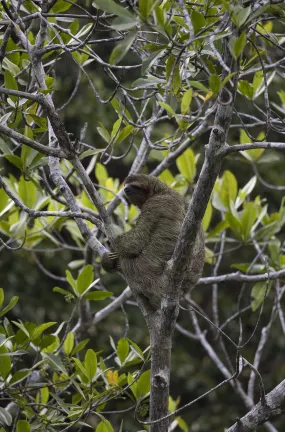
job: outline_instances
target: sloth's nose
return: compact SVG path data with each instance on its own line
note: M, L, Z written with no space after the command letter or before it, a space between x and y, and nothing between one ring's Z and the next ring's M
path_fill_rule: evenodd
M127 194L131 192L132 190L132 186L130 185L128 185L124 187L124 192Z

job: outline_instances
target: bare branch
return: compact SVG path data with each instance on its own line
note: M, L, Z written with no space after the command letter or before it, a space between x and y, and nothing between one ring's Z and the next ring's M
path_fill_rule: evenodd
M280 384L275 387L270 393L266 395L265 399L265 403L260 402L250 411L246 415L240 419L232 426L226 432L248 432L253 430L267 421L271 419L284 413L285 393L285 379Z

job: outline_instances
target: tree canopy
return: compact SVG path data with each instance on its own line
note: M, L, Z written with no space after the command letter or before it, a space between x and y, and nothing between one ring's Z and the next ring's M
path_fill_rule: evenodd
M160 430L159 419L166 416L151 413L153 377L149 369L154 355L150 351L148 328L130 289L119 274L108 275L101 269L100 258L114 243L116 236L134 227L139 210L128 203L123 193L123 181L128 174L144 173L156 176L185 197L188 210L171 262L167 263L166 273L177 287L175 301L180 316L171 322L174 326L170 391L166 407L168 431L220 431L283 430L285 421L282 415L285 398L284 357L285 319L284 315L285 269L284 238L284 122L285 104L284 75L284 43L285 5L283 1L211 0L200 1L110 0L2 0L0 7L0 87L1 109L0 136L0 303L0 431L38 431L93 430L97 432ZM194 291L179 299L183 264L191 257L199 221L205 230L206 250L204 274ZM169 306L170 294L164 299Z

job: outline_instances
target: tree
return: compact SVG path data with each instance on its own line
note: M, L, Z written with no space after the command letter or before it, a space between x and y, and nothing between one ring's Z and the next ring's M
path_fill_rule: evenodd
M3 83L0 89L2 114L0 127L3 168L0 178L0 196L2 251L33 253L40 269L47 275L57 279L38 259L39 245L49 254L52 246L76 251L65 278L59 277L60 285L68 283L70 288L55 287L53 292L62 294L73 306L68 322L59 324L55 333L45 332L57 322L34 323L10 320L6 316L17 303L18 297L12 297L0 313L3 320L0 332L1 393L6 402L0 410L0 420L3 426L19 430L80 430L89 424L99 432L113 431L115 426L105 418L110 412L108 405L114 398L118 404L122 396L134 403L125 410L134 409L138 428L149 425L152 432L189 428L178 413L228 383L243 403L245 415L233 425L223 423L230 431L251 430L264 423L267 430L276 431L270 420L281 414L285 396L285 379L272 389L274 370L268 396L260 369L263 353L273 330L284 337L285 323L281 301L285 290L281 281L285 273L282 236L285 213L279 176L267 170L282 158L284 125L285 92L278 89L284 77L283 34L284 2L253 1L157 2L145 0L117 3L111 0L89 2L54 0L8 2L3 0L1 10L2 43L0 53ZM115 299L109 287L115 282L100 270L100 258L118 234L132 225L139 212L124 200L121 185L123 179L111 175L111 171L122 169L125 164L129 173L147 172L161 179L187 197L193 192L172 259L168 262L163 276L166 292L159 311L151 315L142 310L150 330L151 352L140 349L135 341L124 337L112 345L119 370L107 365L102 356L86 346L85 334L92 336L92 328L131 298L128 286ZM198 341L223 376L223 380L181 407L169 396L172 336L175 328L192 340ZM201 278L197 293L205 286L212 286L210 317L207 303L198 304L194 293L180 300L183 268L191 256L197 232L196 226L202 221L206 233L208 277ZM233 282L239 290L235 311L231 304L229 312L221 307L219 292L226 286L228 299L233 302L230 291ZM75 137L63 121L72 107L79 126ZM191 331L176 323L179 308L188 312L192 325ZM61 104L65 84L75 69L77 77L67 101ZM273 211L265 202L265 189L274 191L279 210ZM89 304L109 298L111 302L94 313ZM257 346L253 345L265 314L267 319ZM247 392L243 376L250 370ZM256 383L259 387L260 402L256 403ZM100 124L96 117L97 111L103 113ZM92 118L83 111L91 106ZM135 364L141 364L140 370L132 370ZM252 329L245 326L246 322L254 323ZM3 305L4 293L2 289L0 299ZM248 292L248 284L251 288L251 301ZM230 265L238 271L229 271Z

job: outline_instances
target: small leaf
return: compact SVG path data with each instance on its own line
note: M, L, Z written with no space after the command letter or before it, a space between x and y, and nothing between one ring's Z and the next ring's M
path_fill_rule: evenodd
M216 96L217 96L219 92L221 87L221 83L220 78L218 75L210 75L209 80L209 86L212 91L215 97Z
M176 164L178 168L180 173L187 179L189 183L192 183L194 178L196 174L196 167L195 156L192 150L193 149L188 148L183 154L176 159Z
M164 102L159 101L158 103L161 107L165 109L170 116L175 116L176 114L172 107L166 103Z
M212 211L212 205L210 201L209 201L206 209L205 214L202 221L203 230L206 232L208 228L211 221L213 209Z
M91 382L96 373L97 369L97 358L96 354L92 349L88 349L85 356L84 364L87 375L88 380Z
M146 395L150 392L150 370L144 372L139 378L137 382L138 390L139 397L142 397Z
M110 13L115 14L123 18L126 17L133 19L133 15L132 14L127 8L122 6L118 4L112 0L96 0L92 2L92 6Z
M0 307L1 307L4 301L4 291L1 287L0 289Z
M12 309L17 303L19 298L17 296L13 296L7 306L3 308L0 312L0 317L4 315Z
M71 332L68 333L63 345L64 350L67 356L69 356L72 352L74 345L74 334Z
M36 327L31 336L31 340L35 340L41 336L43 332L44 331L50 327L56 324L56 322L49 322L47 323L41 324L40 326Z
M247 81L243 80L239 80L238 85L238 90L241 94L245 96L249 99L251 100L253 99L254 91L252 85Z
M0 407L0 422L5 425L10 426L11 426L12 422L12 417L8 411L4 408Z
M83 299L87 300L95 301L104 300L109 297L112 296L113 293L112 292L104 291L94 291L84 295Z
M110 64L114 65L119 63L124 57L127 53L131 47L136 37L137 33L138 32L134 31L128 34L126 38L118 43L114 48L110 56Z
M55 368L57 370L64 373L64 374L68 375L68 373L59 356L49 353L42 353L43 357L47 358Z
M77 290L79 294L83 294L88 288L91 284L93 282L94 276L93 266L91 265L86 265L82 271L81 271L77 280Z
M123 338L122 338L118 341L117 348L117 354L120 360L121 364L123 364L127 357L129 352L129 343L127 339Z
M25 379L28 376L32 373L32 371L28 369L23 369L18 371L12 376L12 377L10 381L9 380L9 385L13 385L18 383Z
M237 14L236 21L237 26L240 27L244 24L251 12L251 6L248 6L248 7L241 9L241 11Z
M240 36L237 38L234 37L230 38L229 43L229 48L232 55L235 59L236 59L242 55L240 54L242 54L247 41L247 37L245 32L242 32Z
M193 94L193 92L192 88L188 90L183 94L183 95L181 103L181 113L184 115L188 113L190 108L191 103Z
M4 346L4 345L0 347L0 354L8 354L0 356L0 376L1 376L5 379L6 379L10 372L12 368L11 360L10 358L8 349Z
M139 10L143 18L146 19L149 15L152 9L154 2L154 0L139 0Z
M17 423L16 428L16 432L29 432L31 431L30 424L25 420L18 420Z
M261 305L264 299L264 297L267 290L267 296L272 286L272 281L260 281L262 282L257 282L253 287L251 292L251 296L253 299L251 302L252 311L255 312Z
M205 26L205 21L206 23L205 17L199 12L194 9L192 10L191 19L195 34L203 27Z
M66 279L69 284L70 284L74 291L75 292L77 292L77 282L72 276L70 271L68 270L66 270Z
M96 428L96 431L94 432L114 432L114 430L111 424L108 420L104 419L104 421L101 421Z
M4 73L4 84L6 89L18 90L18 86L16 81L13 75L10 71L11 70L6 69ZM9 96L14 103L16 103L16 102L18 98L19 97L11 95Z

